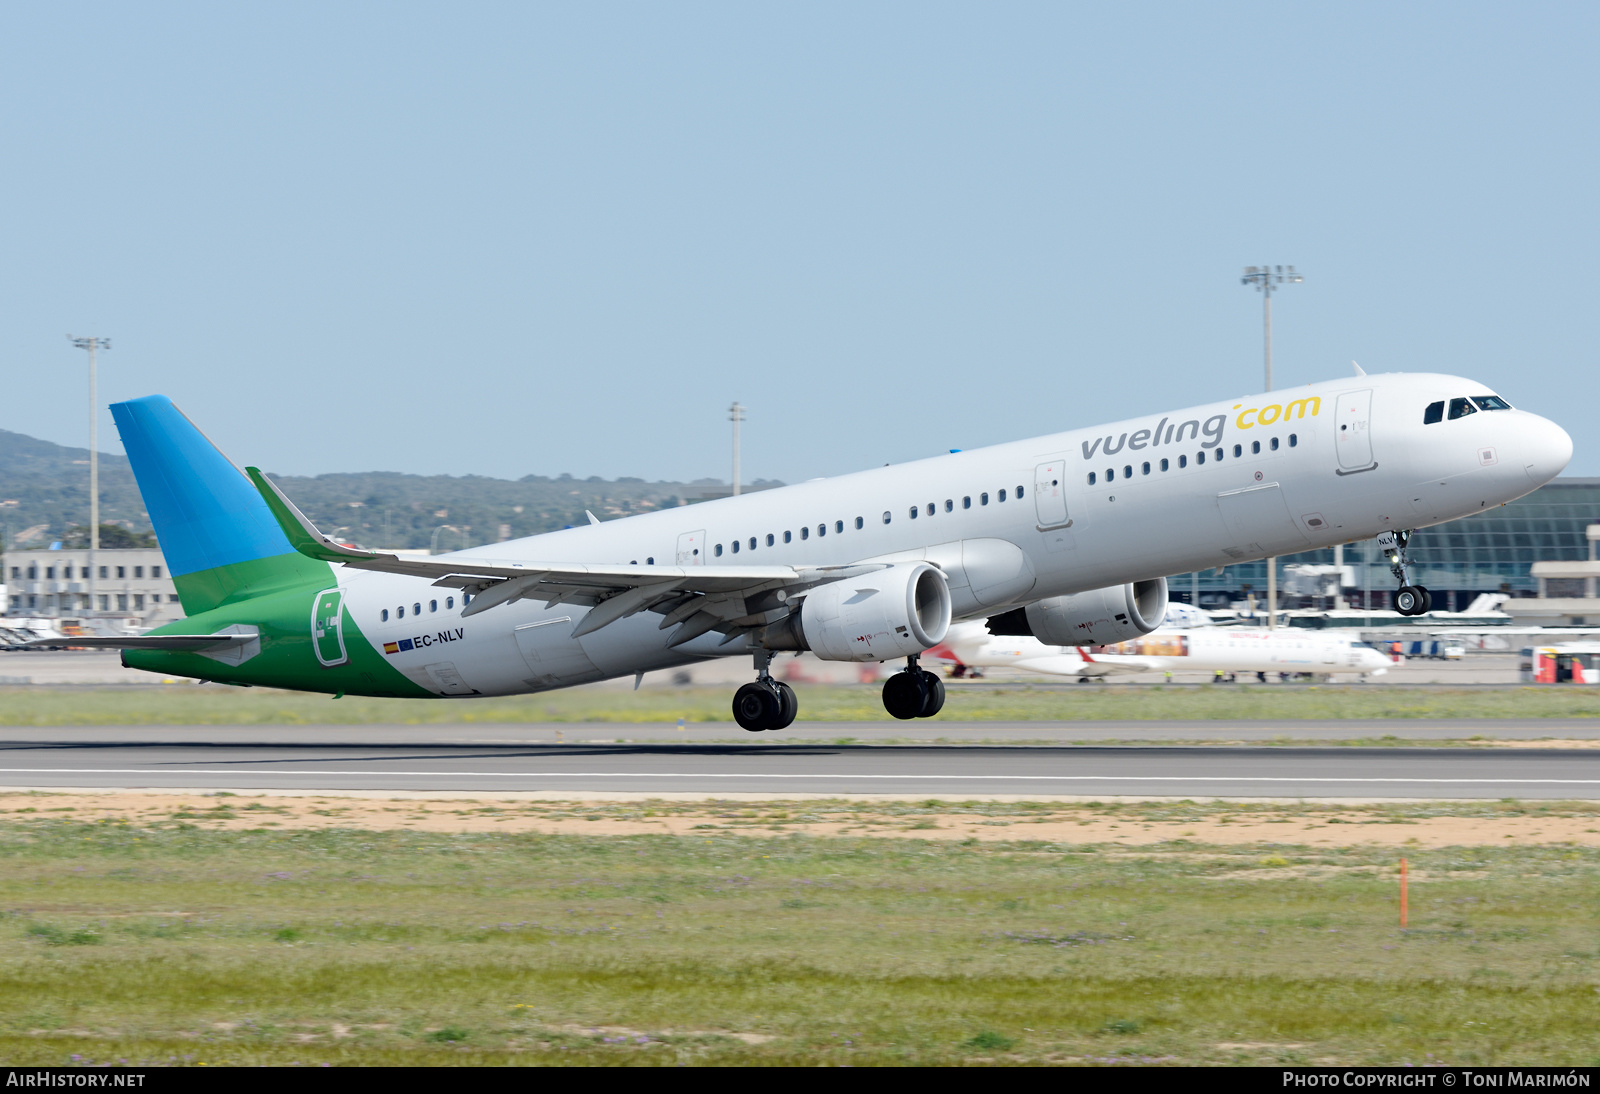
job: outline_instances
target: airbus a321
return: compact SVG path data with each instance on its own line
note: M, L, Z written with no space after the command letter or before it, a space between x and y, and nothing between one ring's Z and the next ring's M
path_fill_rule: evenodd
M256 468L237 469L165 396L116 403L111 409L187 617L135 638L74 639L72 644L122 647L125 665L166 675L330 693L443 699L531 692L665 669L734 654L753 656L755 677L733 696L734 717L748 731L783 729L797 716L796 694L767 670L778 651L809 650L823 660L906 662L883 686L884 707L898 719L933 716L943 704L943 684L918 658L944 640L952 622L1005 616L1048 646L1106 645L1148 634L1164 622L1167 576L1380 536L1388 549L1402 613L1426 612L1430 597L1407 577L1410 530L1467 516L1525 495L1558 474L1571 458L1572 440L1557 424L1514 407L1476 381L1444 374L1396 374L1353 378L1187 408L419 559L341 544L324 535Z

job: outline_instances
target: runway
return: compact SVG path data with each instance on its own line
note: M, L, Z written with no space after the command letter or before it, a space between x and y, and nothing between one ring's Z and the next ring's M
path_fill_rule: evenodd
M0 735L0 787L30 787L411 791L724 794L910 794L955 799L970 795L1327 798L1537 798L1600 799L1600 750L1569 748L1511 749L1022 744L876 744L776 737L732 744L673 740L664 726L647 741L483 739L478 727L457 727L454 739L440 740L444 727L316 727L230 727L10 728ZM639 728L586 726L556 729L623 730Z

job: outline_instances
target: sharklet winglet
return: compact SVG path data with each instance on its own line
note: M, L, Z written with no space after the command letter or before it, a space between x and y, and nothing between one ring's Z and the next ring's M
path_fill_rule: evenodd
M322 534L315 526L257 467L246 467L246 474L257 489L291 545L301 554L327 562L346 562L376 560L387 556L376 552L360 551L339 544Z

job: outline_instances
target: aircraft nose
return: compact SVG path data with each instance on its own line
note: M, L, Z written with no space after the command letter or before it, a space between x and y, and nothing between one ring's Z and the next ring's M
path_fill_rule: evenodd
M1541 417L1530 415L1522 445L1524 469L1530 478L1542 484L1556 477L1569 464L1573 451L1571 436L1559 425Z

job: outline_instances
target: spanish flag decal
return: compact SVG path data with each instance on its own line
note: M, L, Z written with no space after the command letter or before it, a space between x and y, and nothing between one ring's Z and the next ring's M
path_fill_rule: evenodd
M399 652L399 647L397 642L389 642L384 644L384 653L387 655L391 655Z

